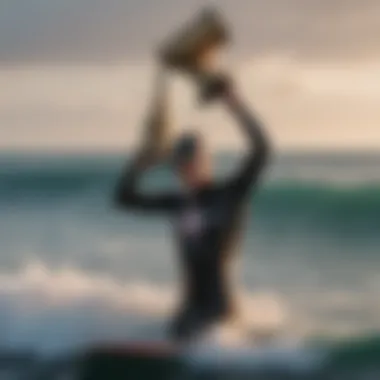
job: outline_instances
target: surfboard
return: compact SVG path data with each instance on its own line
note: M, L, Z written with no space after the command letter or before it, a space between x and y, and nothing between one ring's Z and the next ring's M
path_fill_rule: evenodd
M290 365L295 370L302 370L307 362L314 360L314 356L308 358L304 349L285 347L224 347L207 344L196 344L181 348L170 343L142 341L138 342L129 342L122 344L103 344L91 348L85 355L81 371L81 380L98 380L102 379L123 380L145 379L166 380L182 378L181 374L191 374L199 376L210 374L217 376L228 374L251 375L252 371L256 373L273 369L287 369Z
M144 379L169 380L180 375L183 364L181 350L173 344L164 342L137 341L120 344L103 343L89 349L85 354L82 363L80 380L100 380L109 379L115 380Z
M15 363L20 376L30 379L52 379L65 378L83 380L111 379L136 380L152 379L165 380L189 379L196 380L213 379L224 380L237 379L241 380L262 379L280 380L289 379L307 380L314 379L345 379L380 378L380 336L369 336L341 340L285 341L262 345L239 347L224 347L206 344L189 346L180 348L168 343L148 341L117 343L113 342L93 345L83 351L52 358L37 359L32 368L21 361Z

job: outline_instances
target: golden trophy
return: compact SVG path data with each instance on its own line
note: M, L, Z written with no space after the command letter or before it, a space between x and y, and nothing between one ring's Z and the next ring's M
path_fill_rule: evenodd
M212 8L206 8L197 17L180 30L164 44L160 51L160 56L163 63L168 68L189 74L198 84L200 88L200 97L201 101L205 102L209 101L218 96L223 89L227 79L217 66L216 52L229 41L230 36L224 21L218 11Z

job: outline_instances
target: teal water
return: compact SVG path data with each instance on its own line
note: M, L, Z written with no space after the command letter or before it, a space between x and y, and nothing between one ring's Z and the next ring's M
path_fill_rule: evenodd
M150 217L120 212L112 205L112 191L125 160L122 156L62 156L2 154L0 158L0 341L4 349L29 347L45 352L65 350L97 339L129 337L134 334L155 334L162 331L162 325L170 312L178 285L178 276L169 220L154 215ZM380 308L378 302L380 287L380 155L297 155L277 157L268 171L250 209L248 225L241 254L241 292L253 324L276 330L280 334L303 340L324 337L337 341L345 337L375 336L380 327ZM161 169L153 172L145 181L146 191L161 191L178 185L168 171ZM224 155L215 161L217 177L233 169L237 159ZM379 349L369 349L373 353Z

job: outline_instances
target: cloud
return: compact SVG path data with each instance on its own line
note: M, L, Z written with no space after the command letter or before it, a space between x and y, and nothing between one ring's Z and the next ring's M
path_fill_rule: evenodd
M136 143L139 137L150 98L152 71L150 66L128 65L107 67L43 67L31 69L0 70L0 84L4 90L0 95L0 148L37 149L104 149L108 150L123 149ZM380 149L380 137L378 126L380 119L380 64L310 64L284 56L274 55L240 63L234 70L240 89L249 103L255 105L265 121L276 146L282 150L303 149ZM178 77L173 83L173 126L178 129L190 125L199 128L206 137L212 148L240 149L243 143L241 134L237 132L234 121L221 106L202 108L194 106L193 86Z
M51 0L16 0L0 2L0 62L6 63L41 62L51 61L60 62L95 62L124 61L129 58L146 57L150 56L154 47L163 37L184 20L190 17L203 1L173 0L67 0L63 1ZM290 51L299 56L345 56L370 55L378 53L378 37L380 33L380 3L376 0L270 0L266 1L252 0L220 0L218 3L229 19L236 36L236 54L252 55L278 51Z

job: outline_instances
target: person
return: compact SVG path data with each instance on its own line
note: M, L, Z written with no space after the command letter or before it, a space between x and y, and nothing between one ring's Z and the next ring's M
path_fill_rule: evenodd
M182 303L171 324L170 335L175 341L186 342L199 336L212 326L233 316L235 308L229 272L243 228L244 213L251 198L252 190L257 189L260 176L268 160L269 150L268 139L258 118L249 111L229 80L219 90L219 97L229 112L237 121L244 134L249 146L248 152L237 170L228 178L217 181L213 181L210 156L201 135L194 132L186 132L176 141L172 150L171 161L175 173L183 184L184 189L160 194L145 194L139 187L143 174L156 163L147 150L139 154L127 168L118 184L116 192L116 202L122 209L156 213L160 213L171 218L179 250L179 257L184 277L184 291Z

